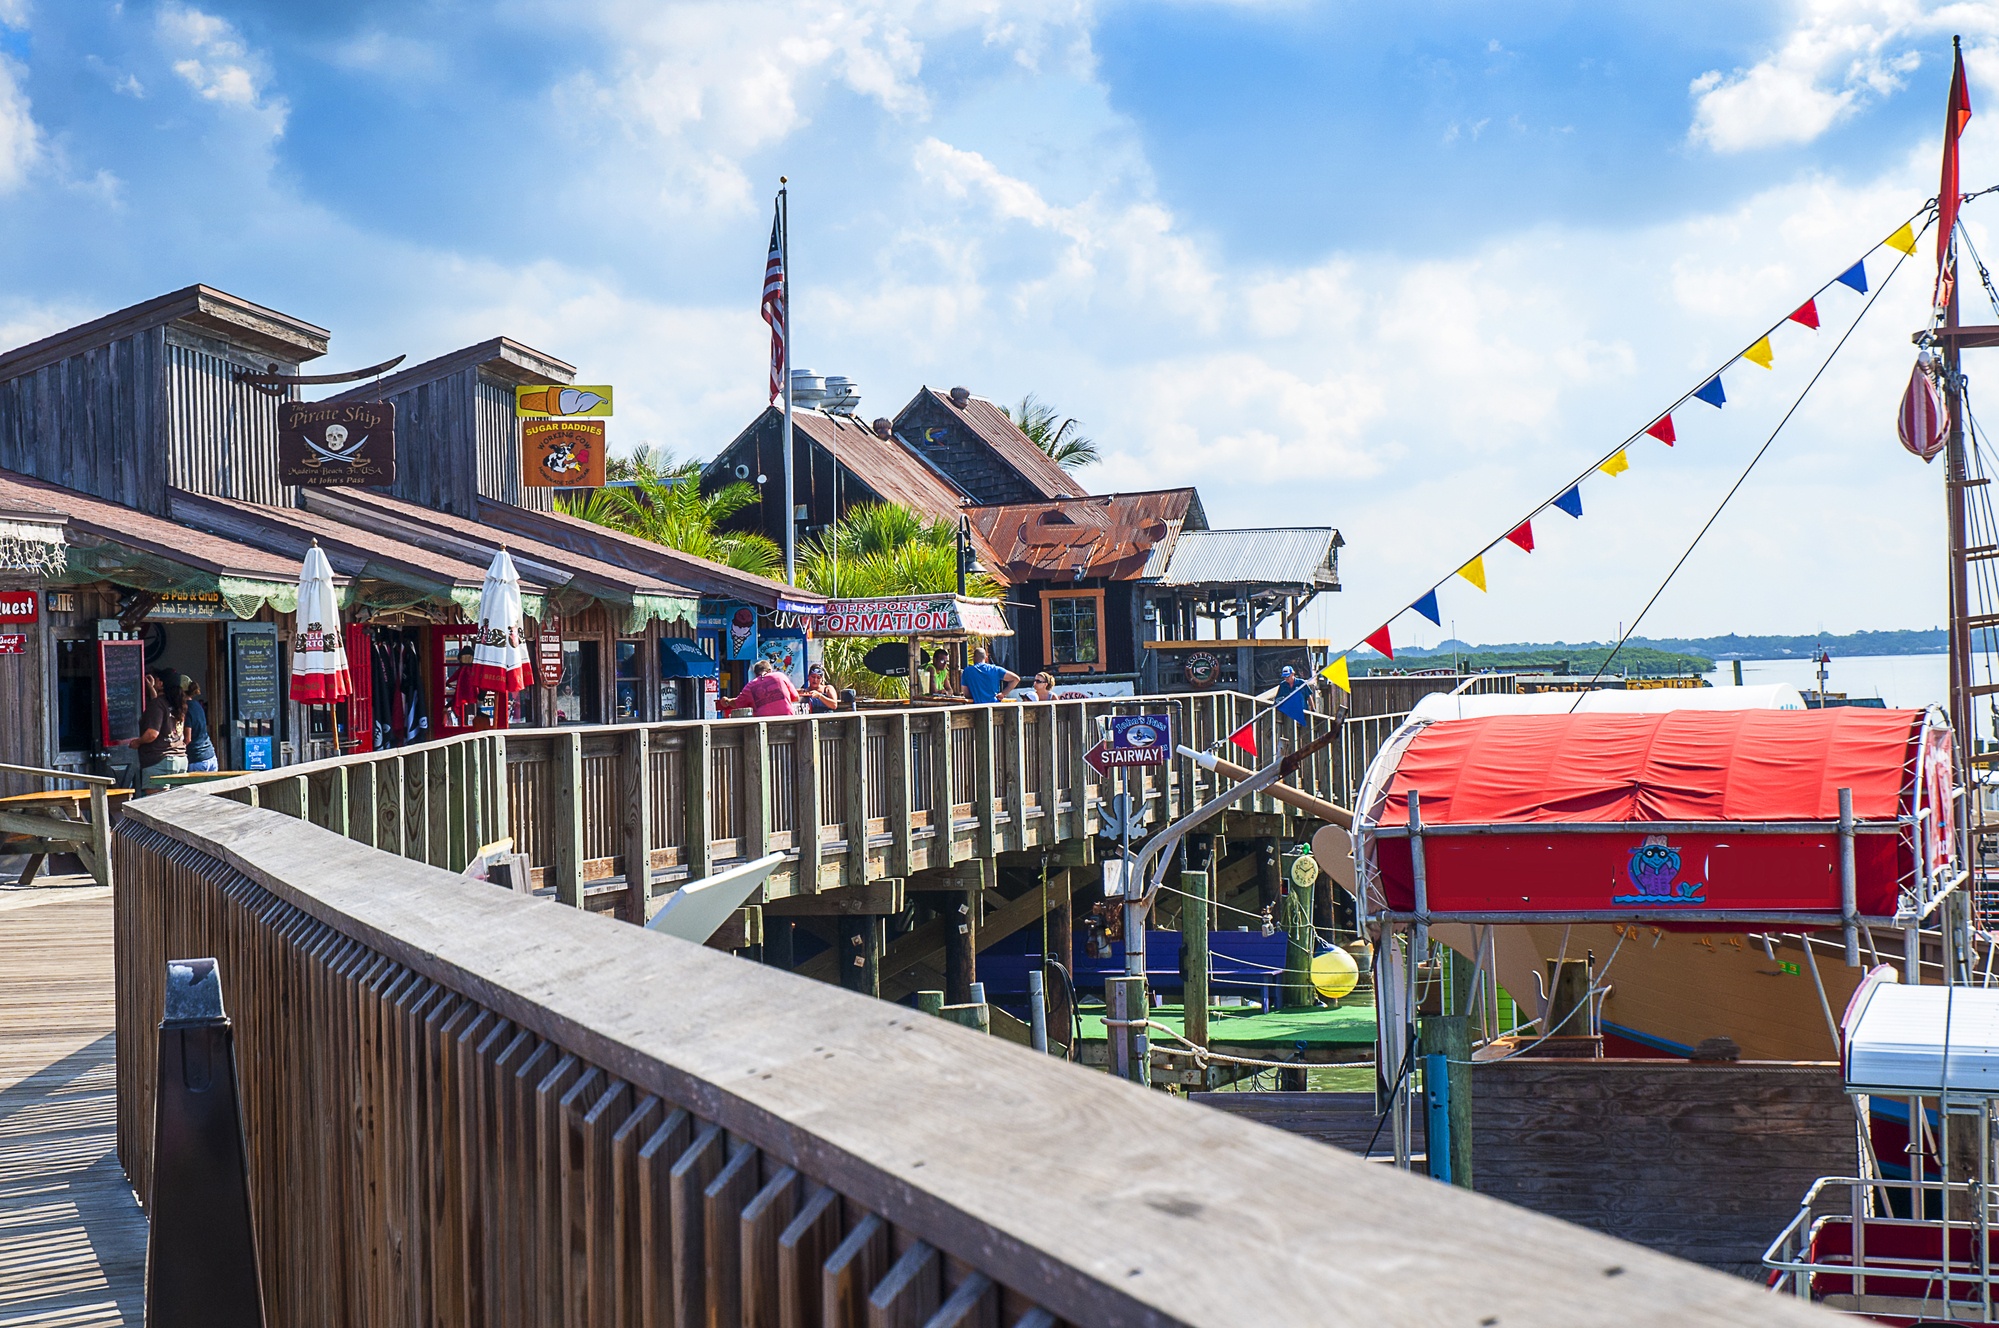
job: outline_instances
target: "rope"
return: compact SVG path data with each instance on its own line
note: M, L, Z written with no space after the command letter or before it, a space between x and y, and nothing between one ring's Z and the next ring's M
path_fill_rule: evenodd
M1903 254L1870 296L1860 312L1835 344L1833 348L1707 519L1585 686L1577 692L1570 713L1603 676L1629 639L1763 458L1819 380L1907 260L1908 254ZM1927 222L1921 233L1927 233Z

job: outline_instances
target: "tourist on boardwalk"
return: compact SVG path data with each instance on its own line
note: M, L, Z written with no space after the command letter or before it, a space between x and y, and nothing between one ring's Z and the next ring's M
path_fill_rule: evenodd
M159 776L187 773L188 768L187 751L187 708L177 671L162 668L150 671L145 678L146 703L140 722L140 733L125 743L136 750L140 765L140 790L151 789Z
M1007 698L1010 691L1020 683L1018 675L988 661L987 651L983 647L972 650L972 662L962 671L960 694L979 704L990 704Z
M213 743L200 685L183 674L180 679L182 692L186 700L187 742L188 772L218 772L219 763Z
M1292 665L1284 665L1280 672L1280 678L1275 692L1274 701L1280 702L1305 685L1298 677Z
M780 717L792 715L800 694L786 676L775 670L768 659L758 659L752 666L752 679L735 698L719 698L717 704L724 716L738 709L748 709L756 717Z
M806 686L802 695L809 705L812 713L824 713L837 711L840 698L828 679L823 665L815 663L809 666L807 673Z
M1055 682L1053 675L1045 671L1036 673L1032 681L1034 692L1034 699L1040 701L1048 701L1056 699L1054 690Z

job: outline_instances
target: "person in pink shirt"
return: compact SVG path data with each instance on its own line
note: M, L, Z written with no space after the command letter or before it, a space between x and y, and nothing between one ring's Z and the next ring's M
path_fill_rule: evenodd
M767 659L759 659L753 664L751 680L735 698L719 698L717 704L723 715L746 707L756 717L779 717L792 715L800 696L795 687L785 675L776 671Z

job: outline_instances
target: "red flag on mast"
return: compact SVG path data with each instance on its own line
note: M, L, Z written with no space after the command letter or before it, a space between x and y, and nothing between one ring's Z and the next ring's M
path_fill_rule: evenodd
M1959 138L1972 113L1959 40L1953 37L1954 69L1948 102L1939 194L1939 221L1937 253L1940 289L1949 256L1960 199Z

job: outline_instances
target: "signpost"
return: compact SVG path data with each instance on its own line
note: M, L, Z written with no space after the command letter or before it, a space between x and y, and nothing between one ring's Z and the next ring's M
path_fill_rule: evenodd
M539 681L543 687L554 687L560 685L562 670L562 640L558 624L551 621L542 625L537 640L537 660Z
M0 633L0 655L22 655L26 653L26 635L22 633Z

